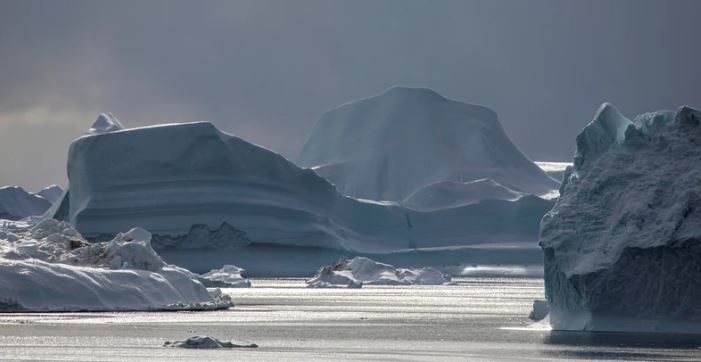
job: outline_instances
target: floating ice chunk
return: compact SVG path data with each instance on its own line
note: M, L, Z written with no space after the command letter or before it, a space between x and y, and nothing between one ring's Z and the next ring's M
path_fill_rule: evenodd
M207 336L194 336L182 341L168 341L164 343L164 347L173 347L195 349L217 349L240 348L256 348L258 347L255 343L237 341L233 342L229 341L223 341L213 337Z
M365 257L356 257L350 260L342 258L337 262L321 268L313 278L307 281L308 287L323 287L346 286L350 288L358 288L364 285L438 285L451 283L451 278L436 269L430 268L411 269L397 268L391 265L377 262Z
M251 285L250 281L240 275L246 270L233 265L224 265L222 268L213 270L201 275L199 279L205 286L210 287L241 288L250 287Z
M89 244L67 223L47 218L30 228L13 227L12 231L0 229L0 290L3 294L0 300L0 311L97 311L120 310L206 310L227 308L232 305L230 298L218 289L208 291L191 272L164 262L150 246L150 233L140 228L135 228L125 233L121 233L112 241Z
M550 310L549 305L548 307L547 301L543 300L535 300L533 303L532 310L529 315L529 319L536 321L540 321L544 319L548 314Z

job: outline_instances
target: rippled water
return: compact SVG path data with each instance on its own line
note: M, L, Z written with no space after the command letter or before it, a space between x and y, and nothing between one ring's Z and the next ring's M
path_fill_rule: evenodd
M90 361L158 360L320 360L505 360L509 361L574 360L668 360L691 361L701 359L701 338L695 336L570 333L531 328L527 318L533 299L542 298L542 278L464 278L453 286L387 287L365 287L361 289L307 289L301 280L253 280L254 288L228 290L238 305L229 311L205 312L12 314L0 315L0 360L51 360ZM166 340L183 339L196 334L210 335L225 339L249 340L261 346L254 350L183 350L161 347Z

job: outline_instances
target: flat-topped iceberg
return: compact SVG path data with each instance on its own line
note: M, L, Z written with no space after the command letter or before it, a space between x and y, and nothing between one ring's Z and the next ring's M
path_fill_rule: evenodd
M347 255L385 254L409 250L461 246L492 241L507 242L537 240L539 218L551 207L553 202L529 195L514 201L492 199L439 210L417 211L393 203L360 200L342 195L325 179L311 169L302 169L278 154L221 131L206 121L126 129L80 137L70 146L68 167L69 189L47 214L68 222L89 240L108 240L120 231L139 225L153 233L152 246L165 258L194 271L204 272L229 263L244 267L253 275L259 275L283 264L275 260L264 260L275 253L282 258L298 252L307 255L325 253L331 256L306 268L305 275L311 275L318 267L338 258L335 252ZM288 275L289 270L282 270L276 275ZM305 257L293 269L310 259Z
M621 331L650 331L701 332L701 195L699 184L701 177L701 112L690 108L641 114L630 121L608 104L603 104L593 121L578 136L574 166L567 169L560 191L561 195L555 206L542 220L540 244L545 254L545 280L546 296L551 308L550 321L554 329Z
M357 288L363 285L438 285L451 283L451 278L438 270L431 268L396 268L391 265L377 262L365 257L356 257L352 259L343 258L332 264L321 268L315 276L307 281L308 286L316 288L346 286L350 288Z
M0 229L0 311L102 311L125 310L203 310L227 308L231 306L230 298L217 290L210 292L187 270L166 264L150 246L150 232L140 228L134 228L127 232L119 234L110 242L89 243L69 225L63 222L47 219L28 229Z

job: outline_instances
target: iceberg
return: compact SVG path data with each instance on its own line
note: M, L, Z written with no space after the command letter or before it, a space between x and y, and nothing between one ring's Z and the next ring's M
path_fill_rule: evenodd
M452 193L462 192L461 200L480 198L484 188L474 188L459 185L481 180L515 193L545 195L558 188L558 183L547 175L518 149L506 135L494 111L481 106L450 100L430 89L395 86L376 96L345 104L322 115L313 128L296 164L313 169L332 182L342 194L363 199L405 202L415 207L422 199L411 195L432 185L436 188L450 188ZM429 205L417 205L421 208L436 208L437 200L429 197ZM454 206L448 197L446 208ZM490 194L501 193L493 189Z
M701 332L701 202L698 183L701 178L701 126L701 112L688 107L681 107L675 111L663 111L640 114L631 121L623 116L611 104L604 104L576 139L577 147L573 166L567 168L560 190L560 197L551 211L542 219L539 245L544 250L546 298L550 306L550 323L554 329L608 331L682 332Z
M50 185L35 193L35 195L43 198L51 202L52 204L58 200L63 194L63 190L60 186L56 185Z
M166 264L150 246L150 233L142 228L134 228L125 233L120 233L110 242L89 243L67 223L47 218L30 228L13 227L0 229L0 311L7 312L30 311L98 311L131 310L206 310L227 308L231 306L231 299L218 290L208 291L191 272L176 266Z
M238 288L246 288L251 286L250 281L241 275L246 271L243 269L233 265L225 265L221 268L212 270L199 276L199 280L207 287Z
M318 288L344 286L351 288L358 288L364 285L439 285L451 283L451 277L433 268L396 268L391 265L377 262L365 257L356 257L350 260L343 257L336 262L321 268L314 277L306 281L309 287Z
M242 348L258 348L256 344L248 342L239 342L223 341L214 337L206 336L194 336L182 341L168 341L164 343L163 347L170 347L194 349L219 349Z
M68 159L69 187L60 202L56 202L46 216L71 223L87 240L108 240L119 232L138 225L152 232L152 245L165 259L197 272L204 272L230 263L244 268L253 276L280 268L277 275L289 275L290 268L304 267L299 274L308 275L342 255L384 255L411 250L461 246L492 241L507 242L536 240L540 217L551 208L553 202L530 195L512 201L493 199L430 211L417 211L395 203L356 199L340 194L331 183L310 169L303 169L276 153L219 130L207 121L136 128L82 136L71 144ZM319 261L311 262L310 255L320 255ZM450 258L455 256L442 250L440 254ZM300 255L299 260L292 262L290 255Z
M0 219L7 220L19 220L31 216L43 215L51 206L51 202L43 197L32 194L28 192L21 187L17 186L7 186L5 187L0 187Z

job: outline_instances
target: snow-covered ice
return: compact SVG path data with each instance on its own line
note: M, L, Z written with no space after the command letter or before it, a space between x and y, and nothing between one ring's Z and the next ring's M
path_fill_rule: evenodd
M5 187L0 187L0 219L9 220L18 220L30 216L41 215L47 211L51 205L51 201L44 198L28 192L20 186L7 186Z
M594 119L577 137L577 149L573 166L567 169L560 191L561 195L555 206L542 220L540 244L545 254L545 285L547 299L551 307L550 322L554 329L701 332L701 201L698 184L701 179L701 126L701 112L684 106L675 111L663 111L641 114L630 121L609 104L603 104Z
M346 286L350 288L355 288L365 285L438 285L451 283L451 277L433 268L396 268L391 265L377 262L365 257L357 257L350 259L342 258L335 263L321 268L315 276L307 281L308 286L317 288L323 287Z
M548 193L557 188L557 182L549 177L514 145L505 133L494 111L484 107L446 99L431 89L396 86L376 96L345 104L322 115L312 130L297 162L301 166L311 168L331 181L341 193L358 198L401 202L419 190L433 184L449 181L458 184L484 180L516 192L539 195ZM480 199L484 188L451 187L451 193L459 191L465 194L459 199ZM431 209L437 206L436 200L429 199ZM422 207L415 203L423 199L414 198L411 205Z
M166 264L150 246L150 233L138 227L119 234L111 241L90 244L67 223L51 219L46 219L29 228L14 227L0 229L0 288L2 292L0 311L98 311L121 310L202 310L226 308L232 305L229 297L216 290L209 292L190 271L175 266Z
M337 251L353 256L365 253L392 253L396 251L458 246L489 242L536 241L540 217L551 208L552 202L528 194L515 201L493 199L430 211L417 211L393 203L360 200L342 195L325 179L311 169L302 169L278 154L222 132L207 121L144 127L83 136L73 142L70 148L68 168L69 188L60 202L55 203L47 216L67 221L89 240L108 240L120 231L139 225L153 233L152 246L165 256L178 251L204 251L211 255L197 259L185 258L185 263L199 263L198 271L205 271L238 261L213 262L222 253L243 255L242 250L265 246L293 247L314 252L319 249ZM316 270L320 264L316 264L309 272Z
M223 341L214 337L206 336L194 336L182 341L168 341L164 343L164 347L190 348L191 349L218 349L241 348L258 348L256 344L248 342L230 341Z
M236 288L241 288L250 287L251 285L250 281L242 276L242 273L246 270L233 265L225 265L219 269L215 269L201 275L199 279L204 284L209 287Z

